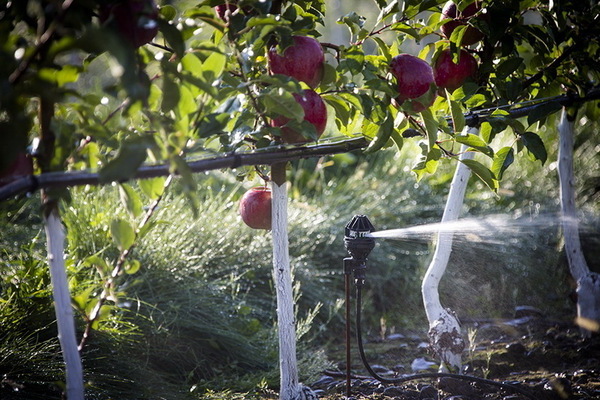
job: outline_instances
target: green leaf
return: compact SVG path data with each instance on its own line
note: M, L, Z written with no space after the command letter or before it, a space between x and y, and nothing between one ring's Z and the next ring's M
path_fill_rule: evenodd
M133 244L135 240L135 232L131 224L124 220L119 218L117 218L112 220L110 228L111 236L115 244L116 244L120 251L128 250Z
M181 64L183 68L183 71L189 72L189 73L198 78L203 78L202 72L203 70L203 64L199 57L198 57L196 53L187 53L181 60Z
M457 101L452 100L446 91L450 106L451 114L454 127L454 132L457 133L462 132L465 125L465 119L462 107Z
M496 192L498 188L498 183L495 176L491 170L484 165L477 161L469 159L463 159L459 161L468 167L473 173L476 176L489 188L493 191Z
M142 203L140 198L138 194L130 185L126 184L119 184L119 194L121 203L125 206L128 211L134 218L139 216L142 212Z
M428 137L429 149L433 148L437 140L437 134L439 126L439 122L435 118L432 113L430 109L426 109L421 112L421 116L424 122Z
M185 43L182 36L180 31L178 30L176 26L165 20L159 18L157 21L159 29L163 36L170 46L180 59L185 55Z
M514 151L512 147L504 147L497 151L494 157L492 166L491 171L494 173L498 180L501 180L504 172L514 161Z
M413 27L403 22L398 22L393 24L389 27L393 30L405 33L413 38L418 41L422 38L421 37L418 31Z
M153 200L161 196L164 191L164 187L165 179L164 177L156 177L158 178L144 179L138 180L138 184L141 189L146 196Z
M195 100L191 92L186 85L181 85L180 90L180 98L177 110L180 117L188 115L195 112L198 108Z
M138 272L141 266L141 264L139 260L134 260L136 259L131 260L127 259L125 264L124 267L125 273L130 275Z
M207 81L211 82L217 79L223 72L226 64L227 58L225 55L219 52L212 52L210 56L206 58L202 64L202 71L203 75Z
M391 134L391 138L396 145L398 151L401 151L403 146L403 142L404 140L402 136L397 129L393 129Z
M465 24L463 25L458 25L453 31L449 39L452 43L456 43L457 47L461 48L460 47L466 32L469 27L469 25Z
M303 120L304 116L304 110L291 93L281 88L270 90L262 93L259 97L264 110L267 110L268 115L278 115L295 120L299 122Z
M359 15L353 11L338 19L337 23L347 25L350 30L352 34L356 34L364 26L365 18Z
M124 142L121 146L115 158L109 161L99 172L99 179L100 183L106 183L124 181L133 177L146 158L147 154L147 150L153 143L153 139L149 137L135 137Z
M163 86L162 84L163 95L161 105L161 110L166 113L172 110L176 107L179 102L180 98L180 85L174 81L170 75L166 75L163 79Z
M393 116L388 113L388 114L383 123L378 125L379 129L378 130L375 138L364 151L365 155L379 150L387 144L394 130L394 120Z
M159 11L161 16L166 20L170 21L171 20L175 19L177 15L177 10L171 5L164 5L162 6L161 6Z
M547 152L545 148L544 144L540 137L536 134L532 132L524 132L520 137L521 141L528 151L531 156L535 159L541 161L542 165L546 163L547 157Z
M461 134L455 136L455 140L459 143L469 146L489 156L493 156L493 150L487 144L483 139L476 135L472 134L467 134L465 135Z
M528 115L527 121L530 126L537 122L542 120L549 115L558 111L563 107L557 102L549 101L551 102L544 102L538 106L534 107Z
M505 60L500 63L496 68L495 72L497 77L501 79L505 79L519 68L523 62L523 59L519 57L514 57Z

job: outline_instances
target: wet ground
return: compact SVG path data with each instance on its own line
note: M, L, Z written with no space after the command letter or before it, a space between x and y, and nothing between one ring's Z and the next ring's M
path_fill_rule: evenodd
M529 399L550 400L573 399L600 399L600 334L584 340L575 324L548 320L534 310L525 308L517 310L516 319L497 321L469 321L463 324L463 331L470 340L470 346L464 357L465 374L490 380L503 385L493 385L449 377L420 379L399 383L381 383L371 377L362 365L355 343L352 343L352 373L350 395L352 399L437 400L518 400ZM392 334L383 339L373 339L365 343L366 356L373 369L381 376L389 379L437 371L434 358L429 352L425 337L408 334ZM340 361L335 370L325 371L322 377L310 386L322 399L335 400L347 398L347 385L345 373L345 361ZM334 357L345 360L345 347Z

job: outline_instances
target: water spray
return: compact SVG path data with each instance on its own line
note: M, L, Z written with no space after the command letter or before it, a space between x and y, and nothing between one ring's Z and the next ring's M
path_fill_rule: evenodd
M531 399L536 398L527 391L513 384L504 383L468 375L448 373L422 373L393 378L385 378L376 373L370 365L365 354L362 337L361 317L362 301L362 288L366 282L367 260L368 256L375 247L375 238L377 234L371 235L376 230L366 215L355 215L345 227L344 244L349 256L343 259L345 281L346 347L346 397L351 398L351 360L350 287L351 275L353 276L356 289L356 334L357 344L363 365L372 377L383 383L392 383L396 384L416 379L449 377L499 387L513 391Z

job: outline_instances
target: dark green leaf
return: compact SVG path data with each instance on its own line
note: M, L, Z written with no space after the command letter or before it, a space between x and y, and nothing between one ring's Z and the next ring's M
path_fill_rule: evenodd
M388 112L388 114L383 123L378 125L379 128L376 135L375 139L371 141L371 142L364 152L366 154L372 153L386 146L394 130L394 119Z
M468 167L473 173L476 176L489 188L493 191L496 192L498 188L498 183L495 176L491 170L484 165L477 161L470 159L464 159L459 160Z
M157 19L159 29L165 39L171 47L180 59L185 55L185 43L181 33L176 26L163 19Z
M492 166L491 171L494 173L498 180L501 180L504 172L514 161L514 151L512 147L504 147L497 151L494 157Z
M168 75L163 78L163 83L162 87L163 95L161 105L161 110L166 113L176 108L179 102L180 98L180 89L179 84L174 81L170 75Z
M532 132L524 132L520 137L521 141L528 151L531 156L535 159L541 161L542 165L546 163L547 157L547 153L543 142L540 137L536 134Z
M501 79L505 79L514 72L522 65L523 59L519 57L515 57L504 60L496 67L496 76Z
M121 146L115 158L109 161L99 172L99 181L102 183L118 182L127 180L133 177L140 166L145 160L147 155L147 151L153 143L153 139L146 137L137 137L126 141Z

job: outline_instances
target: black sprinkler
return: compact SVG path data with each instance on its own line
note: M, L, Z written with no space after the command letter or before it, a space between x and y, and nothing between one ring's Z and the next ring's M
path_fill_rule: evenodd
M345 228L344 245L350 257L344 259L344 270L345 274L353 273L356 285L363 285L365 278L367 257L375 246L375 241L370 235L375 229L369 219L364 215L355 215Z

